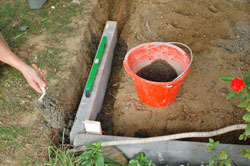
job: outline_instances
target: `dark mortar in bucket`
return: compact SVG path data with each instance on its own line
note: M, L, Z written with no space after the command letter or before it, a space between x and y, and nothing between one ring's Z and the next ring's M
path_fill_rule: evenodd
M149 65L146 66L139 70L137 73L138 76L147 80L153 81L156 82L169 82L173 80L177 77L177 74L174 68L169 64L166 61L162 60L157 60L155 61Z

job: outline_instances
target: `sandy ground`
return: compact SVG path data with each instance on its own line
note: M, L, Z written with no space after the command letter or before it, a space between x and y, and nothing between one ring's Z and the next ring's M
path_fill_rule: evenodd
M136 0L134 1L126 2L123 10L121 19L119 23L120 41L116 51L113 67L113 71L106 96L104 106L102 112L98 118L103 122L103 127L106 133L115 135L144 137L171 134L192 131L208 131L234 124L242 123L242 115L246 112L237 107L238 100L227 100L225 97L230 89L218 79L224 75L231 75L242 78L246 75L250 61L249 56L250 52L249 48L250 40L250 3L245 0L237 1L223 1L219 0L205 1L200 0L178 1L173 0L163 1L159 0L151 1L142 1ZM139 101L132 79L126 73L122 67L122 60L125 54L126 47L130 49L135 46L143 43L158 41L164 42L175 41L184 43L190 46L194 54L194 60L189 74L183 84L174 103L168 106L160 108L155 108L147 106ZM233 133L226 135L222 142L237 143L238 134ZM113 17L110 18L115 19L117 15L119 6L112 9ZM112 2L117 6L122 4L118 2Z
M118 30L120 37L116 47L111 76L102 111L98 118L102 123L103 130L108 134L127 136L145 137L192 131L208 131L234 124L242 123L242 116L245 111L237 108L238 100L226 100L225 96L231 90L226 85L220 82L219 78L224 75L231 75L242 78L246 75L250 61L250 9L250 4L248 0L213 0L209 1L201 0L125 0L119 24ZM122 1L112 0L95 0L89 1L81 0L84 10L73 18L72 24L77 30L71 35L66 37L62 34L62 41L60 47L64 48L68 51L63 53L60 61L63 65L57 68L50 68L44 71L46 75L53 70L61 79L48 79L49 92L53 94L62 111L71 116L67 122L67 136L73 121L73 116L76 112L98 44L104 26L107 20L116 20ZM135 46L147 42L155 41L167 42L172 41L182 42L190 46L194 53L194 60L189 74L183 84L174 103L168 106L160 108L149 107L139 101L132 79L126 73L122 66L122 62L127 51ZM26 155L43 160L47 154L47 147L50 143L45 136L46 135L57 143L59 139L58 132L46 124L41 116L30 103L35 99L28 95L26 99L18 99L24 109L31 110L31 115L21 111L12 118L23 128L32 128L33 137L40 138L35 142L29 142L19 151L15 152L14 156L2 157L2 163L11 163L8 165L19 165ZM39 52L48 46L59 46L46 39L45 35L32 35L23 47L14 51L22 58L31 62ZM243 143L237 141L240 133L231 133L219 139L226 143ZM29 88L25 81L21 83L22 88ZM20 93L17 89L12 89L13 92ZM10 120L6 118L4 122Z

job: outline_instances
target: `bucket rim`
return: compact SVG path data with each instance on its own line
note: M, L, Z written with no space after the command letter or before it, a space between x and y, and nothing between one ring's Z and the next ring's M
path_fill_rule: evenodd
M132 48L127 52L123 61L123 64L126 71L134 80L135 77L144 81L151 84L160 85L164 85L168 86L169 85L171 87L176 84L183 81L183 80L187 75L189 72L191 68L192 58L189 57L185 51L181 48L171 43L176 43L174 42L146 42L148 43L143 43ZM150 45L150 44L154 44L155 45L150 48L152 48L156 46L166 45L172 47L173 47L180 51L184 54L188 56L190 62L189 62L190 64L184 72L179 75L173 80L169 82L158 82L147 80L141 77L140 77L133 72L130 68L127 62L128 62L128 55L129 55L135 50L143 46Z

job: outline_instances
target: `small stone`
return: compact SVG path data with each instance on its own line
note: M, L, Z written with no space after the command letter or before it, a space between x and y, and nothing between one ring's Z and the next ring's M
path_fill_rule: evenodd
M209 8L210 11L216 13L219 11L217 10L219 9L215 8L212 4Z
M68 126L69 130L71 128L73 124L73 120L69 120L67 128Z
M222 93L228 93L228 90L225 88L221 88L220 91Z
M65 129L64 134L64 136L69 136L70 134L70 130L69 129Z
M21 26L17 29L20 31L25 31L30 27L26 26Z
M220 117L221 119L225 118L225 116L221 115Z
M181 100L182 98L181 97L177 97L176 100Z
M245 74L249 73L247 72L249 71L243 71L240 73Z
M78 0L72 0L71 4L72 3L77 4L80 4L80 1Z
M51 6L51 9L55 9L55 6Z

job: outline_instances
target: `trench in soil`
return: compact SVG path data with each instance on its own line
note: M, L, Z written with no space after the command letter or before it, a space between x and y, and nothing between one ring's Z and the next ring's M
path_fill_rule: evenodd
M111 73L102 109L96 120L101 122L104 133L110 135L140 137L146 137L166 135L185 132L198 131L209 131L235 124L243 123L242 117L246 110L237 108L238 101L226 100L226 94L231 90L227 86L220 82L219 78L224 75L231 75L243 78L246 74L250 60L248 47L250 37L248 4L241 2L214 1L210 2L190 1L186 2L170 1L166 3L162 1L158 1L143 3L145 1L136 0L132 1L125 1L118 26L118 41L115 50ZM191 71L185 80L174 103L168 106L159 108L155 108L144 105L138 98L136 92L132 79L128 76L123 68L122 62L128 50L141 43L160 41L166 42L171 41L181 42L190 46L194 54L194 62L191 67ZM116 21L122 1L113 0L100 0L89 24L89 33L91 37L89 44L88 64L87 73L89 73L98 45L106 21L111 20ZM215 137L215 139L223 143L242 144L248 144L249 142L239 141L238 138L243 131L237 131ZM191 139L185 139L192 141L203 141L207 142L208 138L195 138ZM81 85L86 82L88 75L82 77ZM210 9L211 5L217 8L216 12ZM78 104L80 100L80 95L78 91Z

